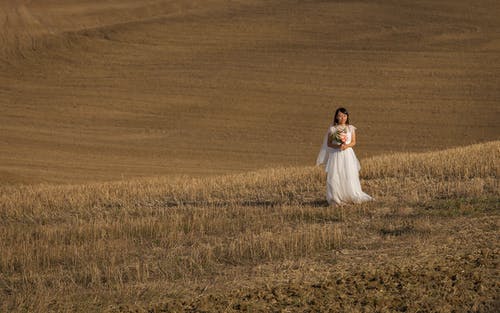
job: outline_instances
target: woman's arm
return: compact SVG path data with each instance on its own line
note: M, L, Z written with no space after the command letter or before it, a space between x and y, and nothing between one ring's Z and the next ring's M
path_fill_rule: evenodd
M341 150L344 150L350 147L354 147L356 144L356 137L355 132L352 132L351 138L351 142L348 144L342 144L340 147Z
M342 146L338 144L334 142L333 143L333 138L329 133L327 141L327 146L331 148L340 149L341 147Z

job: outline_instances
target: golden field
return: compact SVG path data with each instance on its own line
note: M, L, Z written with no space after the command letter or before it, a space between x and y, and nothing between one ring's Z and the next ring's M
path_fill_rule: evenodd
M0 312L500 312L499 246L500 74L500 1L429 0L331 1L318 0L0 0ZM336 107L348 107L352 124L358 127L356 152L361 162L362 189L377 199L373 202L332 208L325 203L325 175L323 168L312 166Z
M117 0L8 0L0 3L0 184L75 183L116 180L161 175L176 176L186 174L199 177L283 166L311 166L336 107L345 106L352 112L352 123L358 127L358 154L361 158L393 152L421 152L499 139L500 59L500 2L487 0L470 2L453 0L396 1L160 0L131 1Z
M391 312L495 312L499 307L499 202L500 141L495 141L461 148L416 154L403 153L366 159L362 164L362 188L375 197L376 202L338 207L330 207L324 202L325 176L322 167L285 167L240 174L203 178L160 178L78 185L47 185L0 188L0 292L2 312Z

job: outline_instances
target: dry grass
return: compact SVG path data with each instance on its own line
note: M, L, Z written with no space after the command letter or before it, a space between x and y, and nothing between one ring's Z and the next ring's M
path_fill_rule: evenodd
M499 115L500 55L498 2L483 0L471 6L469 1L353 1L97 0L40 1L11 0L0 3L0 264L0 312L499 312L499 140ZM336 208L325 205L325 175L321 168L302 166L312 163L333 110L340 104L349 108L358 131L357 152L362 161L362 186L377 202ZM409 153L463 145L465 141L477 145L421 154ZM180 175L209 176L195 179Z
M321 168L278 168L242 174L200 179L184 178L158 178L109 183L4 187L0 188L0 294L2 311L148 311L249 311L266 312L280 309L299 312L311 310L328 311L416 311L420 306L425 311L491 311L498 303L498 206L499 200L498 167L500 141L423 154L398 154L365 160L362 164L362 182L365 190L377 198L375 203L337 208L324 204L324 174Z

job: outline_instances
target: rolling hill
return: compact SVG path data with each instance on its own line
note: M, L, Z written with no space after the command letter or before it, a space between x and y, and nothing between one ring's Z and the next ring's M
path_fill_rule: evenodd
M500 67L498 1L439 1L257 1L199 1L159 0L155 1L11 0L0 3L0 184L73 183L116 180L161 175L180 175L203 176L285 166L303 166L313 163L323 135L336 107L345 106L350 110L353 124L358 127L358 155L362 158L386 153L427 151L498 139Z

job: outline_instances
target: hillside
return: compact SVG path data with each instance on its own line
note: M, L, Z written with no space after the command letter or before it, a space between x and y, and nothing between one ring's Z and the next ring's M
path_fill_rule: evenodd
M305 166L313 163L324 132L336 107L345 106L352 112L352 123L358 127L358 154L361 158L393 152L427 151L498 139L500 64L499 20L500 5L498 1L397 1L297 1L259 0L237 1L213 0L194 1L166 0L127 1L119 0L8 0L0 3L0 185L51 183L82 183L164 175L206 176L282 166Z
M495 312L499 307L500 282L498 274L499 238L499 176L500 142L494 141L465 147L425 153L396 153L363 160L361 174L363 189L376 198L375 202L331 208L324 201L325 178L322 168L296 167L268 169L242 174L203 178L161 177L109 183L0 187L0 285L1 311L14 312L271 312L279 311L290 312Z

